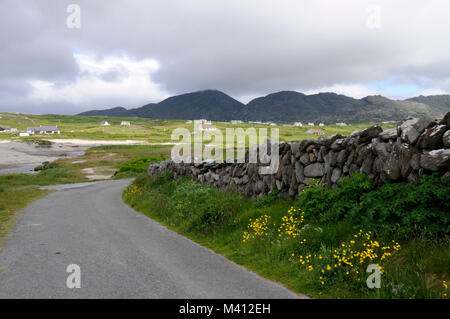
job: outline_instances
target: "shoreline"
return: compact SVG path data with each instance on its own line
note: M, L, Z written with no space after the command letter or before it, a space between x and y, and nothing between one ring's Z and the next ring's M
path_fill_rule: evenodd
M52 143L51 146L45 146L39 145L30 140L0 140L0 154L3 154L0 158L0 175L17 174L33 174L35 167L40 165L44 162L52 162L64 158L76 158L84 155L87 149L91 147L109 145L174 145L177 143L149 143L144 141L134 140L93 140L71 139L46 139L42 139Z

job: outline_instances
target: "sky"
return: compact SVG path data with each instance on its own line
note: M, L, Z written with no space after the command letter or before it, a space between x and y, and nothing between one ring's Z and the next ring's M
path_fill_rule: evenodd
M140 0L0 0L0 112L11 112L73 114L92 109L103 109L118 106L132 108L159 101L173 95L208 89L218 89L246 104L253 98L284 90L292 90L304 93L333 92L358 98L380 94L397 100L420 95L450 94L450 1L446 0L371 0Z

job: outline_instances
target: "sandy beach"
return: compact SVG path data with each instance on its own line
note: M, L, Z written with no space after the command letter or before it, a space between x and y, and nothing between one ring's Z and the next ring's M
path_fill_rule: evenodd
M49 139L51 146L44 146L31 142L27 142L4 140L0 140L0 175L27 173L34 173L34 168L47 161L51 162L61 158L72 158L82 156L89 147L107 145L171 145L171 143L157 143L151 144L144 141L129 140L121 141L97 140L65 139Z
M145 141L135 140L93 140L73 139L48 139L50 142L58 144L67 145L73 145L93 147L93 146L112 145L174 145L178 143L164 142L166 143L149 143Z
M36 143L32 143L12 141L0 141L0 175L23 173L32 173L34 168L46 161L53 161L62 158L70 158L84 155L85 150L89 147L85 146L67 145L55 143L50 146L43 146Z

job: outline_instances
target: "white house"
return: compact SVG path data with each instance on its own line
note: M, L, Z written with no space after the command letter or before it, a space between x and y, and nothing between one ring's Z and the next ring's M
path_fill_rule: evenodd
M42 125L38 127L28 127L26 132L30 135L32 135L39 134L37 135L44 134L60 134L60 131L57 126L42 126Z
M101 121L100 125L103 126L110 126L110 123L107 121Z
M18 136L23 137L28 137L31 135L28 133L22 132L18 134L20 135Z
M9 133L11 130L11 128L7 126L0 126L0 133Z
M212 124L211 121L209 121L205 119L198 119L200 120L196 120L194 121L198 121L202 123L203 124L211 125Z
M336 123L336 125L341 126L347 126L347 124L343 122L339 122L341 123Z
M296 122L295 121L294 126L298 127L302 127L304 125L300 122Z
M308 126L314 126L314 123L310 122L309 124L308 122Z
M323 135L324 133L324 132L320 130L316 129L308 129L310 130L306 131L306 134Z
M131 125L129 121L121 121L121 125L124 126L130 126Z
M232 120L231 119L230 124L240 124L244 122L241 120Z
M319 123L319 126L324 126L324 123Z

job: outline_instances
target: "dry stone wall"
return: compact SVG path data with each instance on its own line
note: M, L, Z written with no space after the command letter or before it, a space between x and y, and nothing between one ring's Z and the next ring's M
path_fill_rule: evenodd
M258 169L264 164L238 163L176 163L171 160L150 164L148 171L149 177L154 177L163 172L172 172L175 178L187 176L198 182L220 188L229 191L238 192L249 198L255 198L266 195L276 189L280 195L289 198L296 198L303 188L314 179L320 179L320 184L329 187L337 187L337 183L344 177L357 172L366 174L370 181L378 185L388 182L415 181L423 174L437 172L441 175L450 176L450 111L442 120L436 121L426 116L408 118L399 122L397 127L383 131L381 127L376 125L361 131L357 131L346 137L341 135L281 143L279 147L279 168L275 174L261 175Z

